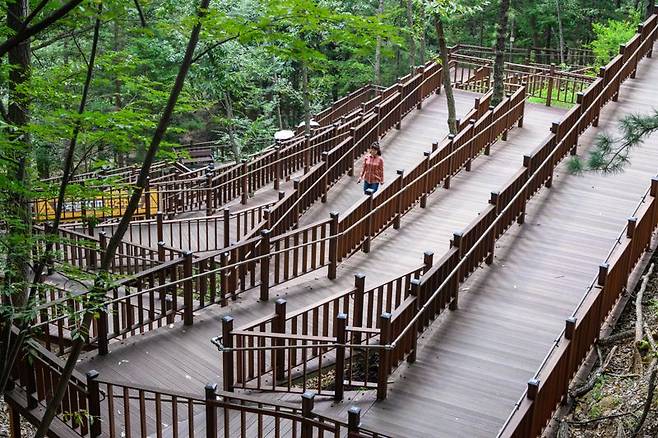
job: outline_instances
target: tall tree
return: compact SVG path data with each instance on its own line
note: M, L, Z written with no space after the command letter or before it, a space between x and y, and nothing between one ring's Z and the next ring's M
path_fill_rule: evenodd
M382 62L382 36L377 36L376 44L374 69L375 73L375 81L376 85L382 85L382 76L381 72ZM377 10L377 14L381 16L384 12L384 0L379 0L379 4Z
M406 7L407 28L409 33L408 38L409 67L412 71L415 66L416 48L415 36L414 27L414 17L413 0L407 0Z
M492 105L496 105L502 101L504 96L504 75L505 63L504 59L505 43L507 32L510 0L500 0L498 23L496 33L495 56L493 78L493 93L491 101Z

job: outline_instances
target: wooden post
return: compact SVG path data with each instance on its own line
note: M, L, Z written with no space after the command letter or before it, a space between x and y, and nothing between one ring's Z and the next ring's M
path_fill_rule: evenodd
M430 321L427 312L424 316L417 319L409 335L411 338L407 360L408 363L413 363L416 361L417 353L417 336L419 331L419 327L424 325L424 320ZM410 281L410 287L409 296L415 298L412 309L412 314L417 315L418 311L424 303L424 296L421 301L421 296L420 279L415 278Z
M248 199L249 189L249 184L248 165L246 160L242 160L241 173L241 204L246 204Z
M386 399L387 394L387 390L389 370L389 364L390 350L387 348L381 348L379 351L378 378L377 389L377 399L380 400ZM379 344L386 347L391 341L391 314L385 311L380 317L380 339Z
M234 320L231 316L227 315L222 318L222 345L224 349L222 353L223 387L226 392L233 392L234 388L234 356L232 351L229 350L233 348L233 335L232 335Z
M184 284L183 288L184 298L184 325L193 325L193 279L191 279L193 271L192 266L192 252L187 251L183 253L184 259Z
M228 248L230 245L230 208L226 206L223 210L223 238L224 248Z
M475 127L476 119L470 119L469 124L468 131L470 131L468 143L469 145L469 154L468 159L465 165L465 170L470 173L471 170L472 162L474 155L474 144L473 140L475 132Z
M637 217L629 217L627 221L627 230L626 237L630 239L633 239L635 233L637 222Z
M260 260L260 301L269 301L270 270L270 259L269 255L270 251L270 235L271 233L269 229L261 230L260 255L263 256Z
M314 402L315 393L308 391L303 393L302 398L302 416L306 419L302 421L301 430L301 438L313 438L313 431L314 427L312 421L313 416Z
M273 186L274 190L279 190L280 187L281 173L282 166L280 162L280 146L276 145L274 149L274 165Z
M426 273L432 268L433 264L433 259L434 253L431 251L426 251L424 254L424 264L423 273Z
M574 337L576 323L577 321L575 317L568 317L565 322L565 333L564 331L565 340L568 341L567 362L565 363L572 363L571 355L573 354L573 345L572 341ZM569 384L569 379L564 379L563 394L568 394ZM568 399L568 397L562 397L561 403L564 405Z
M425 170L424 168L425 177L423 178L424 182L423 187L423 193L420 200L420 208L426 208L427 201L427 197L430 190L429 183L429 170L431 165L430 160L431 152L426 151L424 152L425 162Z
M397 121L396 119L395 129L400 131L401 127L401 120L402 118L401 109L399 105L395 105L399 108L396 111L396 115ZM403 97L403 85L399 83L397 85L397 90L399 94L398 96L398 100L397 104L398 104L402 101Z
M164 220L164 214L161 210L156 213L156 228L157 238L158 242L163 241L164 241L163 222Z
M336 317L336 344L339 344L336 348L335 382L335 389L334 400L339 401L343 399L344 391L344 377L345 355L346 332L347 316L345 313L339 313Z
M310 138L311 138L310 134L306 135L305 136L305 143L303 157L303 168L304 174L307 174L310 168L310 160L311 162L310 153Z
M370 241L373 234L373 209L374 203L373 198L374 192L372 189L368 189L366 192L368 208L367 207L366 228L365 239L363 243L362 250L364 253L368 253L370 250Z
M220 254L220 306L226 306L227 302L226 300L229 293L230 288L229 283L228 271L225 266L228 266L229 252L224 252Z
M99 253L101 260L104 256L105 252L107 248L107 234L105 231L101 231L100 233L99 231L99 247L100 249ZM54 264L50 264L48 270L48 274L51 276L54 271ZM49 260L50 263L53 260Z
M15 407L13 403L7 403L8 410L9 416L9 438L21 438L21 428L20 413L19 409ZM8 386L10 382L12 383L11 379L7 382Z
M538 424L538 419L536 419L536 405L535 401L538 395L540 383L539 379L532 378L528 381L527 386L527 390L526 397L533 402L530 409L532 413L530 416L531 420L530 419L530 424Z
M356 327L362 327L363 321L364 299L366 275L362 273L357 273L354 277L354 288L355 286L354 302L352 324ZM361 333L357 331L353 333L353 339L354 343L359 344L361 343Z
M403 195L401 194L397 196L396 203L396 215L393 222L393 229L399 229L401 224L401 220L403 205L402 207ZM404 171L399 169L395 172L398 175L396 191L399 192L403 189Z
M356 159L354 146L357 140L356 137L356 128L352 127L350 129L350 136L351 138L349 146L349 162L350 164L348 170L348 176L354 176L355 170L355 163Z
M599 271L597 279L597 284L602 287L605 286L606 281L609 267L609 263L601 263L599 266Z
M86 373L87 396L88 400L88 409L90 425L89 432L89 437L97 437L101 435L101 416L100 395L99 384L97 380L99 374L96 370L91 370Z
M546 106L550 107L552 102L552 93L554 85L555 68L555 64L551 62L549 73L547 92L546 102Z
M327 200L327 195L329 188L329 180L328 171L329 167L328 158L329 154L328 151L323 151L321 155L322 160L323 164L323 172L322 191L321 202L326 204Z
M205 398L206 402L205 406L206 428L206 438L217 438L218 436L217 432L218 428L217 413L217 408L214 402L217 400L217 384L213 383L208 383L205 387Z
M329 235L330 233L329 244L329 253L328 278L332 280L336 278L337 270L339 240L338 229L338 225L339 213L334 211L330 213L331 222L330 223L330 228Z
M300 211L299 200L301 195L300 190L300 179L296 177L293 181L293 185L295 201L294 205L292 222L293 228L297 228L297 224L300 216Z
M286 300L281 298L280 298L275 301L275 316L273 322L273 332L281 334L285 333L286 329ZM285 350L281 348L274 349L275 359L274 363L276 367L275 378L278 382L284 379L285 371L285 359L286 355ZM285 346L285 339L276 339L274 343L276 347L281 347Z
M360 422L361 412L361 408L355 406L351 406L348 411L348 432L349 436L353 436L350 434L357 434L354 436L359 436L358 433L359 433L361 421Z
M107 305L103 305L103 307L99 313L98 322L98 334L97 338L98 348L98 353L101 357L108 354L108 310Z
M458 248L459 261L463 256L463 232L453 232L452 246ZM461 271L457 273L456 284L457 282L454 292L454 296L452 300L449 305L449 310L453 311L458 309L459 289L459 283L461 279L462 273Z
M454 162L452 153L454 152L454 142L455 134L449 134L448 137L449 142L447 146L449 151L448 160L449 160L448 173L444 181L444 186L443 184L444 189L450 189L451 177L453 170L453 164Z
M214 208L213 201L213 193L212 186L213 174L209 171L206 176L206 215L211 216Z

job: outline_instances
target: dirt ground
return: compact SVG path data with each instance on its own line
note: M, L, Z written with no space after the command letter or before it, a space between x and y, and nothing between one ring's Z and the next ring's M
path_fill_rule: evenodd
M658 353L653 349L646 333L638 344L641 361L641 367L634 366L634 356L636 311L635 300L642 282L640 281L630 298L610 338L600 341L597 346L599 359L586 383L579 387L571 390L573 405L568 415L562 419L557 436L561 438L572 437L658 437L658 394L653 395L649 411L641 429L635 434L647 401L652 362L658 361ZM642 315L647 328L658 343L658 251L652 256L653 272L649 277L642 301ZM624 335L626 336L613 342L605 342Z

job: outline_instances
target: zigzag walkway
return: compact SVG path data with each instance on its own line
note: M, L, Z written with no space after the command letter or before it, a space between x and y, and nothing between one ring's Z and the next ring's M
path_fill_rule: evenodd
M402 366L386 400L373 405L363 419L364 425L388 431L392 436L494 436L538 367L594 276L648 187L650 180L658 172L658 136L654 135L642 147L632 151L628 168L623 174L607 175L588 173L580 177L568 174L565 162L556 171L553 187L542 192L528 207L525 225L513 229L498 242L494 264L472 276L462 287L459 310L447 313L423 337L416 364ZM626 114L651 111L658 96L658 62L645 59L638 70L637 78L626 82L621 88L619 102L609 104L601 113L600 128L592 128L580 139L579 155L590 149L596 134L603 132L615 134L618 121Z
M416 111L408 116L403 123L403 129L391 132L379 142L382 149L382 155L385 161L385 184L380 189L395 178L397 170L407 170L413 167L422 156L424 152L429 151L433 142L442 140L449 133L446 121L448 116L445 93L431 97L425 102L421 111ZM364 156L355 163L354 176L344 175L341 179L329 192L326 203L316 203L303 215L299 222L301 227L327 218L332 211L344 212L363 196L361 186L357 187L356 183L363 164ZM467 113L473 106L474 98L479 95L466 91L455 89L456 111L458 117Z
M311 273L273 289L268 303L258 302L255 294L243 294L228 308L208 307L196 315L193 327L173 327L157 330L140 337L131 338L123 344L111 344L109 355L102 357L94 353L79 365L82 370L98 369L106 379L137 381L145 385L161 386L180 391L195 391L209 381L221 381L220 359L216 350L208 341L219 333L221 317L228 314L234 317L238 326L272 313L274 298L286 297L289 311L306 306L352 286L354 273L365 272L368 286L382 283L422 263L424 251L431 250L439 257L448 249L451 233L466 226L486 206L490 191L509 179L518 168L524 154L544 137L552 121L560 118L565 111L527 103L523 128L513 128L507 141L499 141L494 145L490 156L482 156L473 161L472 172L462 172L455 176L450 190L440 189L429 196L426 209L416 208L404 216L399 230L389 229L372 241L370 254L358 253L339 265L337 280L326 279L324 270ZM422 129L429 124L435 125L435 121L422 118L419 122L403 124L402 132L408 129ZM353 184L351 189L361 197L360 188ZM318 409L333 409L318 402ZM415 158L419 151L412 151Z

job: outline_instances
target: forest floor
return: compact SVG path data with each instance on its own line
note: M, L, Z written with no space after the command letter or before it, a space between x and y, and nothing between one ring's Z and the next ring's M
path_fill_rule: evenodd
M655 389L658 354L654 340L648 337L658 338L658 257L658 250L653 255L649 266L630 297L620 318L610 336L600 340L597 346L598 360L584 385L570 390L573 401L570 412L561 421L557 434L558 438L575 437L658 437L658 396L652 392L650 401L648 391L652 385ZM635 349L636 323L636 299L645 278L646 285L641 304L643 323L642 339L637 343L638 349ZM640 430L636 431L646 409L647 415ZM652 265L654 270L648 275ZM649 410L644 408L650 403Z
M5 438L10 436L9 423L9 415L7 403L0 396L0 438ZM36 429L29 423L23 419L21 419L21 436L26 437L31 437L35 435Z

